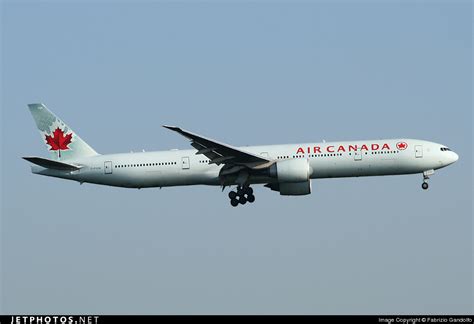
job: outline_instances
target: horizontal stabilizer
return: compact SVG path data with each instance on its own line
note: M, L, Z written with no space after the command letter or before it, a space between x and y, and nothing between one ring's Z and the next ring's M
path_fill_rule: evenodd
M24 157L22 158L30 162L45 168L58 170L69 171L76 171L80 169L81 167L74 165L58 161L48 159L39 157Z

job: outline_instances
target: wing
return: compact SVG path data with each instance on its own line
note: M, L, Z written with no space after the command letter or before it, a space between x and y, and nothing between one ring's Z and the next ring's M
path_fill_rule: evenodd
M191 140L191 145L198 150L195 154L202 154L210 159L210 163L214 163L218 165L223 164L229 165L244 166L254 169L258 169L267 167L273 163L273 161L257 155L253 154L223 143L189 132L178 127L163 125L163 127L174 131Z

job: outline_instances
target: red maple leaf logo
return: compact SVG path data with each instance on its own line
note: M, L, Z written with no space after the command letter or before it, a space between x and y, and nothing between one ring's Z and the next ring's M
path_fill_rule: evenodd
M397 149L401 150L405 150L407 148L408 144L405 142L398 142L396 145Z
M45 137L47 144L51 146L50 150L54 151L58 151L59 155L60 158L61 156L61 150L67 150L69 149L68 145L71 143L72 137L72 133L71 133L64 135L64 131L59 128L56 128L52 134L54 136L46 135L45 136Z

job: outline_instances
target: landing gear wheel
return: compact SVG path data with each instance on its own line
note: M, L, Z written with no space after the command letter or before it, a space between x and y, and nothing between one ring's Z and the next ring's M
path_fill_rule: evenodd
M427 190L429 186L427 182L423 182L422 185L422 189Z
M250 186L246 185L241 186L240 184L236 189L235 191L230 191L228 194L229 199L230 197L230 202L233 207L235 207L239 204L245 205L247 202L252 203L255 201L255 197L253 194L253 190Z
M234 198L235 199L231 199L230 202L233 207L236 207L239 203L239 201L238 200Z

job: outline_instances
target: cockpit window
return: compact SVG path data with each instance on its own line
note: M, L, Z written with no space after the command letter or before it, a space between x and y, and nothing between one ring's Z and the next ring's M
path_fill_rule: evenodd
M451 151L449 148L445 147L441 147L440 150L443 151Z

